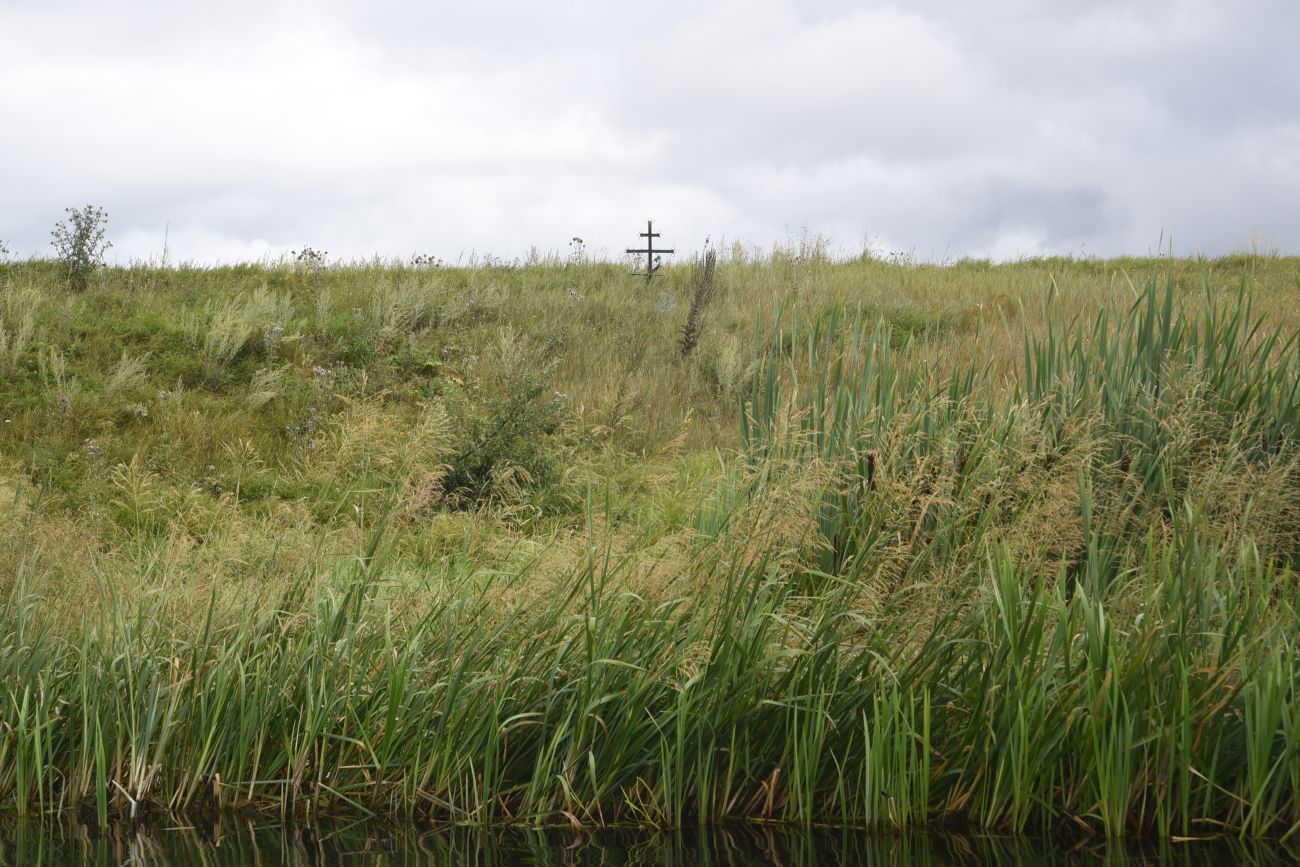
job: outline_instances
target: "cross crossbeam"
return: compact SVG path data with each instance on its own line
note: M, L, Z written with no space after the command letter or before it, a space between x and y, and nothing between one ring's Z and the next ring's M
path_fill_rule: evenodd
M671 248L655 248L654 240L662 235L653 230L653 220L647 220L647 228L645 232L640 232L639 236L646 239L645 248L627 248L626 253L630 255L645 256L646 262L644 272L632 271L631 276L644 276L648 284L661 265L661 255L666 254L672 254L676 251Z

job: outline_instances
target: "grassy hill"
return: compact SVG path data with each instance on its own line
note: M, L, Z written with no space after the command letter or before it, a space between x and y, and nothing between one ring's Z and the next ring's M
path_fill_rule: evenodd
M1243 256L1217 260L1033 260L1009 265L840 262L780 251L670 268L649 286L610 264L408 268L381 264L102 269L85 292L68 292L54 263L0 264L0 679L0 798L17 812L81 806L98 814L235 806L430 814L455 821L686 824L739 816L907 827L939 819L1012 830L1058 826L1101 831L1288 833L1300 823L1296 562L1300 552L1300 259Z

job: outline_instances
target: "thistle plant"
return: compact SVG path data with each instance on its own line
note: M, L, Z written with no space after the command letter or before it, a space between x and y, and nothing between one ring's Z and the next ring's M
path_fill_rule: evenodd
M315 272L326 267L328 252L321 250L317 250L306 244L301 250L291 252L295 264L298 268L311 272Z
M569 255L565 266L575 266L584 264L587 260L585 244L584 239L578 236L573 236L569 243Z
M105 238L109 216L104 210L92 205L87 205L83 208L66 208L67 218L57 223L51 234L58 261L63 267L68 286L75 291L85 291L92 274L104 264L103 255L113 245Z

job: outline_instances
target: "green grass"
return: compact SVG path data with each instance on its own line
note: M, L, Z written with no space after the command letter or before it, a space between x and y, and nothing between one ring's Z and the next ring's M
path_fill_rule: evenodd
M0 622L0 804L20 816L79 809L101 824L121 815L248 808L300 818L342 812L490 824L687 827L736 820L914 829L939 824L1013 832L1300 837L1296 562L1300 556L1300 372L1295 262L1050 262L934 268L776 256L718 266L719 293L690 362L676 359L680 316L608 266L416 271L386 268L109 272L85 295L62 295L38 264L9 267L3 320L33 322L9 335L0 453L9 461L3 548L8 588ZM688 298L690 269L668 272L660 289Z

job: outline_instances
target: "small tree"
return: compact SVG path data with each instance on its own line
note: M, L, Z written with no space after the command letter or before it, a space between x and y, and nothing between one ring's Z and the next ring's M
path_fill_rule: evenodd
M66 208L67 219L57 223L52 233L52 241L58 260L62 264L70 288L76 291L82 291L87 287L89 279L96 269L102 266L104 253L113 245L105 239L108 217L105 211L92 205L88 205L83 208Z

